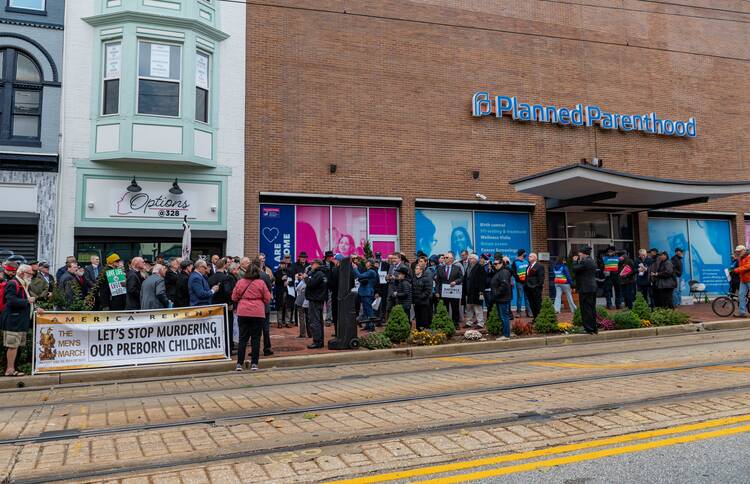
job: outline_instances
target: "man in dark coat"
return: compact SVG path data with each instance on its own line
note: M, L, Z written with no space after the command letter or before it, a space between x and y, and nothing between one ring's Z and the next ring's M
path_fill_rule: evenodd
M83 270L79 267L77 262L73 261L68 261L66 264L67 269L58 281L58 285L64 293L67 305L66 309L70 308L74 301L75 295L75 287L78 287L78 296L81 298L85 297L87 285L86 279L83 276Z
M531 309L534 321L539 313L541 308L542 296L545 278L545 268L537 259L537 254L531 252L528 257L529 266L528 266L526 279L524 283L524 289L527 302Z
M122 294L112 295L106 276L106 270L122 269L122 262L118 254L114 253L108 256L106 260L107 266L100 272L98 289L99 291L99 303L102 309L106 311L108 310L115 311L124 310L126 305L126 294Z
M476 254L470 254L468 260L469 262L465 272L463 283L463 294L465 298L466 304L465 314L466 318L465 327L470 329L473 325L473 320L475 316L477 325L480 329L484 327L485 322L483 306L484 293L486 282L486 271L478 262L478 258Z
M309 308L308 312L309 318L308 324L313 336L313 343L307 347L310 349L316 349L324 347L323 320L323 304L326 300L328 295L328 286L325 273L321 269L322 261L315 259L311 265L311 272L310 276L305 275L307 287L306 290L306 297L309 303Z
M436 292L443 300L447 308L451 314L454 325L457 330L459 328L460 318L459 308L460 298L442 298L442 288L444 284L453 287L457 285L462 285L463 276L463 272L460 266L454 264L454 254L448 251L444 256L444 264L437 269L436 274Z
M683 263L683 248L676 248L673 256L671 259L676 284L673 293L673 306L679 306L682 302L682 285Z
M511 267L510 261L507 257L495 256L493 263L493 276L490 283L490 287L492 294L492 301L496 305L498 314L502 322L502 336L497 340L506 340L511 338L511 303L513 295L513 274Z
M579 296L579 306L581 310L582 323L585 330L588 334L598 334L596 318L596 298L597 284L596 279L597 265L591 257L592 247L584 247L579 250L579 254L573 257L573 263L572 268L577 289Z
M134 257L130 263L130 268L126 275L126 287L127 291L126 296L126 310L138 310L142 307L140 303L141 299L140 295L142 283L144 278L141 272L145 267L145 262L143 258L139 257Z
M176 282L175 299L172 299L174 307L186 307L190 306L189 287L189 278L193 268L193 262L188 259L180 261L180 269L181 269Z
M179 279L180 267L179 260L175 257L171 257L169 260L166 273L164 279L166 294L167 298L175 304L178 279Z

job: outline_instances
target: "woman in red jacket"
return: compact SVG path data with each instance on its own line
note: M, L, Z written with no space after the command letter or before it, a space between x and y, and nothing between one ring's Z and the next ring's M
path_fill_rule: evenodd
M258 367L260 348L260 338L265 319L265 309L271 298L271 294L265 282L261 279L259 267L253 263L244 276L236 285L232 294L232 299L237 305L236 312L238 316L239 336L236 371L242 371L245 362L246 348L249 338L251 342L251 370L256 371Z

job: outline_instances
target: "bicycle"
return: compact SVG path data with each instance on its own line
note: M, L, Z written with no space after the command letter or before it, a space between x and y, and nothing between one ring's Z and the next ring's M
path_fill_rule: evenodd
M733 315L739 303L739 298L737 294L733 293L728 293L727 295L718 297L714 299L711 305L713 311L717 316L724 317L728 317ZM749 307L750 307L750 293L747 298Z

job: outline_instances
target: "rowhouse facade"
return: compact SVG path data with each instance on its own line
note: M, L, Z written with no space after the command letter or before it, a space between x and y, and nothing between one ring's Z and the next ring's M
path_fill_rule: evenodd
M0 3L0 259L27 262L35 259L52 260L57 211L58 173L60 145L60 111L65 0L8 0Z
M181 255L182 220L191 224L193 256L241 252L243 244L242 223L244 156L242 116L244 112L244 6L210 0L99 0L74 3L67 12L66 57L70 63L71 88L65 91L63 190L61 198L61 226L58 233L57 260L74 253L83 262L91 256L116 252L123 258Z
M246 250L270 252L277 257L285 252L358 251L365 240L384 253L397 247L408 254L462 250L513 253L520 247L561 257L588 243L598 251L611 244L633 252L639 248L686 249L686 280L703 280L715 293L725 289L724 271L735 243L746 242L745 217L747 202L747 161L750 106L747 102L748 72L746 12L715 8L715 2L641 3L624 9L620 1L598 2L597 6L518 0L458 4L450 1L359 2L278 0L248 7L246 145Z

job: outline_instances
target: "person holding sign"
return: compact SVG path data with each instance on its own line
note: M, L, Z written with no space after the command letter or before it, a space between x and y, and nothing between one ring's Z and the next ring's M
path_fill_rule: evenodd
M266 284L261 278L259 265L252 264L245 273L243 277L234 287L231 298L237 305L239 336L236 371L242 371L244 367L248 341L250 339L251 349L251 370L255 372L258 368L260 349L260 339L266 319L266 305L270 304L271 294ZM205 261L198 261L195 268L201 272L208 271ZM204 262L202 266L198 266L200 262Z
M124 310L126 305L126 278L123 269L123 263L117 253L112 253L106 259L107 266L104 270L100 272L98 285L100 305L103 311L113 311Z
M436 281L437 287L440 292L440 297L445 302L446 306L450 312L455 327L459 330L460 322L459 303L461 299L461 294L463 274L462 270L460 266L454 265L455 257L452 252L447 252L444 256L444 264L437 269L436 276Z

